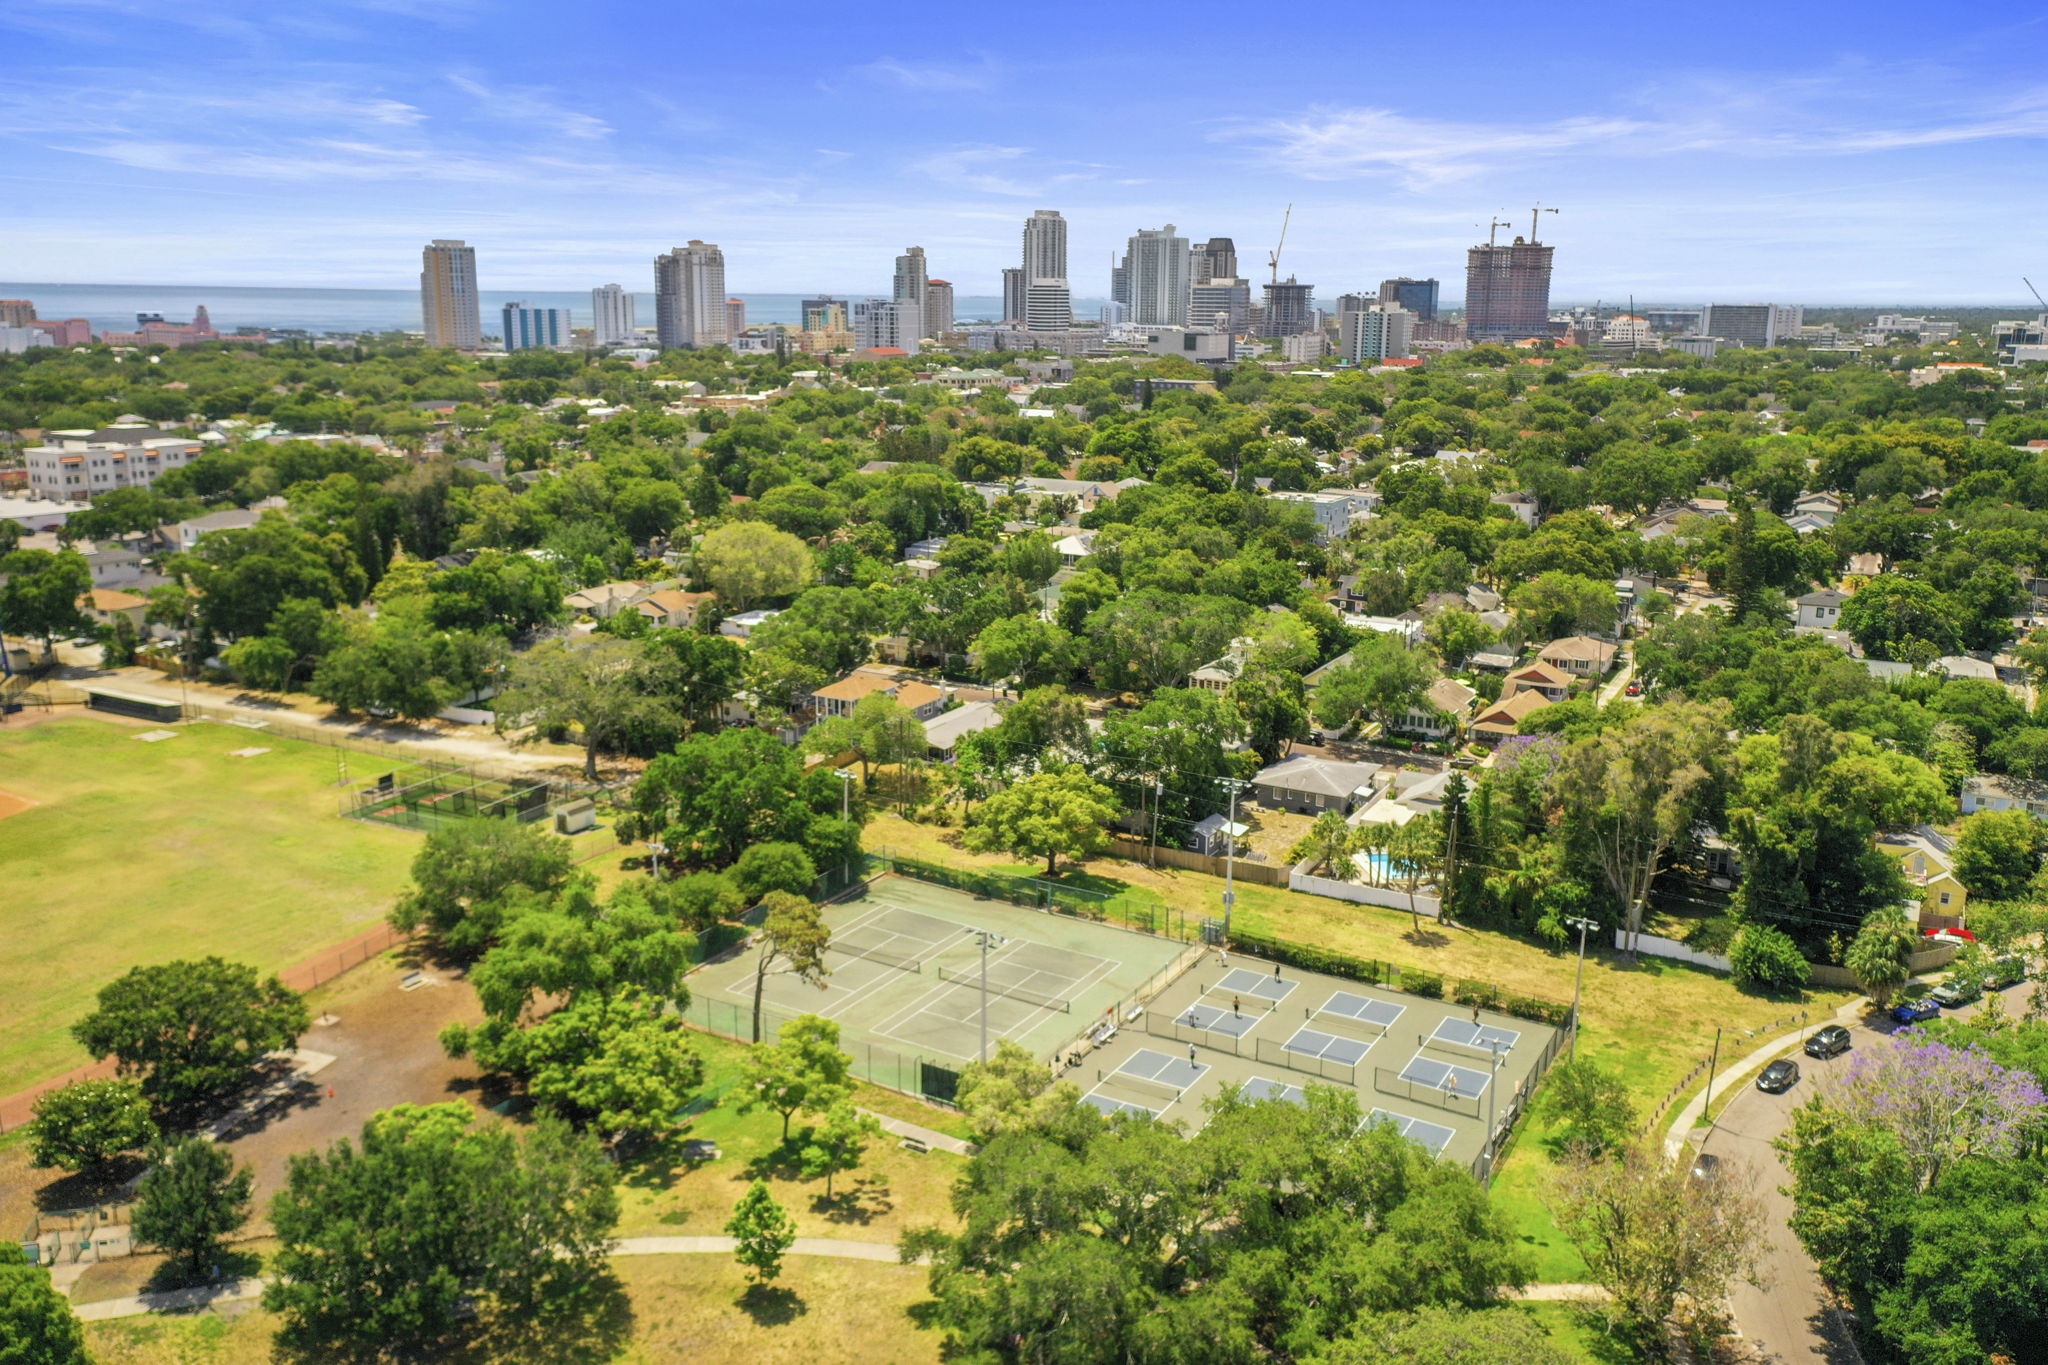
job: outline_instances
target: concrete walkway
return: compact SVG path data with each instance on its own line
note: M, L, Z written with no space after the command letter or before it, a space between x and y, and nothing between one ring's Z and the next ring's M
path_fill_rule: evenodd
M1716 1069L1712 1077L1713 1091L1725 1099L1736 1087L1789 1047L1797 1046L1804 1036L1831 1023L1850 1025L1860 1023L1869 1007L1868 998L1858 996L1841 1006L1831 1015L1814 1017L1801 1027L1769 1040L1749 1053ZM1676 1113L1667 1131L1665 1141L1667 1153L1676 1157L1687 1145L1692 1131L1700 1125L1710 1093L1704 1088Z
M923 1142L934 1150L942 1150L969 1157L976 1155L979 1150L975 1145L956 1137L872 1111L863 1110L859 1111L876 1118L885 1132L900 1138L912 1138Z

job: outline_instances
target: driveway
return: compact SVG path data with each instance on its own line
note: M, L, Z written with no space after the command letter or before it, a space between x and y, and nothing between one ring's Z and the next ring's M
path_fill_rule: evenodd
M1813 1084L1847 1065L1857 1048L1882 1044L1897 1027L1887 1018L1877 1027L1865 1022L1851 1023L1852 1048L1833 1058L1821 1061L1795 1051L1802 1072L1800 1081L1784 1094L1769 1094L1756 1089L1753 1071L1732 1082L1740 1087L1710 1130L1694 1130L1694 1144L1729 1161L1745 1161L1760 1173L1759 1192L1766 1210L1769 1245L1763 1262L1767 1273L1765 1289L1738 1283L1730 1297L1734 1319L1756 1360L1781 1365L1861 1365L1862 1358L1846 1325L1838 1319L1817 1269L1788 1225L1794 1207L1787 1193L1792 1177L1770 1142L1790 1127L1793 1112L1811 1097ZM1982 1006L1974 1004L1944 1015L1966 1018Z

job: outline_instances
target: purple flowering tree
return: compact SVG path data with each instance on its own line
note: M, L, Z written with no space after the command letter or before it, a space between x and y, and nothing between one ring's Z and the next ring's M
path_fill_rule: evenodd
M1850 1118L1880 1127L1895 1134L1917 1167L1920 1190L1928 1188L1949 1162L1970 1154L2006 1158L2017 1153L2027 1132L2048 1120L2048 1097L2030 1074L2002 1066L1974 1048L1957 1048L1908 1030L1896 1035L1889 1046L1858 1050L1840 1080L1825 1092L1827 1101Z

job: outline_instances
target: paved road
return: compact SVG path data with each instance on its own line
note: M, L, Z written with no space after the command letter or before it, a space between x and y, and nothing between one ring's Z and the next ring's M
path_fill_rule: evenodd
M1852 1051L1824 1061L1797 1054L1802 1079L1787 1093L1772 1096L1755 1088L1753 1073L1739 1078L1740 1091L1729 1099L1710 1134L1703 1133L1705 1150L1731 1162L1747 1162L1760 1173L1759 1192L1764 1202L1771 1245L1765 1258L1766 1288L1760 1289L1738 1282L1730 1298L1735 1321L1759 1360L1774 1365L1861 1365L1861 1358L1845 1325L1836 1319L1816 1268L1788 1224L1794 1206L1784 1192L1792 1178L1770 1142L1790 1126L1793 1111L1810 1098L1814 1084L1847 1064L1855 1049L1880 1044L1895 1028L1888 1019L1878 1026L1851 1024ZM1946 1014L1967 1017L1981 1007L1975 1004Z

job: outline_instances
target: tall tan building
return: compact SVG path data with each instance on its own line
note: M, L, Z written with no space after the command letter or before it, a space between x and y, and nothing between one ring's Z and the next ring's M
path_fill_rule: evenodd
M663 347L692 347L720 345L729 339L724 257L718 245L693 239L686 245L655 257L655 288L657 343Z
M424 248L421 287L425 340L428 347L470 350L482 348L480 310L474 250L460 240L436 239Z

